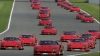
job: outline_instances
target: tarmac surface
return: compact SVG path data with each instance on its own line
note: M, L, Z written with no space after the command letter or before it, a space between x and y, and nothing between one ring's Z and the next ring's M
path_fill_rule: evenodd
M32 10L31 6L30 5L30 1L28 0L16 0L15 3L14 10L12 14L12 17L10 29L5 33L1 35L0 34L0 39L4 39L2 38L9 36L13 36L18 37L20 33L21 34L33 34L37 35L39 41L40 40L59 40L60 38L60 33L63 31L76 31L78 34L83 33L88 29L99 29L99 24L97 22L91 23L84 23L80 21L82 20L78 20L76 19L76 15L77 13L75 12L69 12L69 10L64 10L66 9L59 7L61 6L57 6L57 2L56 4L54 0L41 0L42 7L43 6L51 7L50 8L51 12L51 16L50 18L52 19L53 23L54 26L57 27L57 35L40 35L41 33L41 27L43 26L38 26L38 19L35 18L37 18L38 10ZM33 47L31 46L26 46L24 48L26 49L22 50L0 50L0 56L34 56L33 53ZM63 43L63 44L65 48L64 49L64 54L63 56L76 54L87 53L89 53L87 52L71 51L67 51L67 49L66 42ZM99 48L100 44L98 39L97 41L96 47L95 49L91 49L89 52L94 52L99 51Z

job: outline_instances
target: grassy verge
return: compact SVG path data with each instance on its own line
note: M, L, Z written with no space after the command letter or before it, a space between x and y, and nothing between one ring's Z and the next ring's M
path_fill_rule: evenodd
M0 0L0 33L5 30L7 26L9 21L10 13L12 8L13 0Z
M100 56L100 52L97 52L89 54L77 55L80 56Z
M78 6L83 10L87 12L92 15L100 22L100 20L99 16L100 10L99 12L100 5L97 4L85 3L86 0L69 0L70 2L77 6Z

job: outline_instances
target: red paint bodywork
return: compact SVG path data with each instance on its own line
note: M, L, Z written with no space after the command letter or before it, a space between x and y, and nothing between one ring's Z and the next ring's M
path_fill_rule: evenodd
M35 9L40 9L41 8L41 4L36 4L36 3L32 5L32 8Z
M90 29L85 32L91 34L93 34L91 35L96 36L96 39L100 39L100 31L96 29L93 29L93 30L97 30L97 32L89 32L89 30L92 30L92 29Z
M84 41L86 42L68 42L67 45L67 51L73 51L75 49L80 49L82 51L89 51L89 47L88 42Z
M90 36L88 40L88 37L81 37L86 40L86 41L89 45L91 49L94 49L95 47L95 40L93 36ZM79 38L81 38L80 36Z
M52 20L49 18L43 18L43 19L39 19L39 25L43 25L41 26L48 25L52 25ZM46 20L42 20L44 19L48 19Z
M64 8L68 10L72 8L74 5L69 3L64 5L65 7Z
M59 55L60 52L63 56L63 51L64 47L61 42L61 44L55 44L51 45L53 44L49 45L44 45L46 44L43 45L39 44L43 41L51 41L53 40L40 40L40 41L35 47L34 45L34 50L33 51L34 55L41 55L45 53L48 53L45 55ZM57 41L52 41L55 42L59 43Z
M67 1L65 0L58 0L57 5L60 6L65 2Z
M69 7L70 11L71 12L75 12L73 11L80 12L80 8L76 6L72 6L70 9Z
M23 50L24 49L23 46L23 42L20 40L3 40L8 37L5 37L2 41L1 39L0 42L0 49L5 49L10 48L14 49Z
M82 20L82 21L86 23L87 22L95 23L94 22L94 17L90 15L85 15ZM87 16L91 16L92 17L87 17Z
M32 0L31 2L31 6L33 6L35 4L40 4L40 0Z
M64 35L64 33L63 31L60 35L60 40L64 42L64 41L68 41L73 39L74 38L78 38L78 34L77 33L70 35Z
M50 25L46 26L44 26L41 30L41 34L44 34L42 35L47 34L51 34L56 35L57 33L57 28L53 26L49 26ZM48 27L48 26L51 27L54 27L52 28L46 28L44 27Z
M37 36L33 34L20 34L19 37L20 40L23 41L24 45L32 46L36 45L37 41ZM24 37L23 38L23 36L24 36ZM29 36L31 37L28 37Z
M82 20L86 13L83 13L81 12L76 15L76 19L81 19Z
M37 19L38 17L38 19L45 18L49 18L50 16L50 11L46 10L40 10L38 13ZM44 11L47 11L47 13L41 14L40 13Z

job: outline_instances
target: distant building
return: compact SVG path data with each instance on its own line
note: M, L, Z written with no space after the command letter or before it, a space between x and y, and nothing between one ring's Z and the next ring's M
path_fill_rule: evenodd
M88 3L100 4L100 0L87 0Z

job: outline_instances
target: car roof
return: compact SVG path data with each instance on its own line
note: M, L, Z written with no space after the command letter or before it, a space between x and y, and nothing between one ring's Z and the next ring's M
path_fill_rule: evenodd
M87 31L98 31L100 30L94 29L90 29Z
M18 38L16 37L3 37L6 38Z
M81 14L85 14L87 13L81 12L78 13Z
M63 33L76 33L76 31L63 31Z
M41 18L41 20L44 19L50 19L48 18Z

